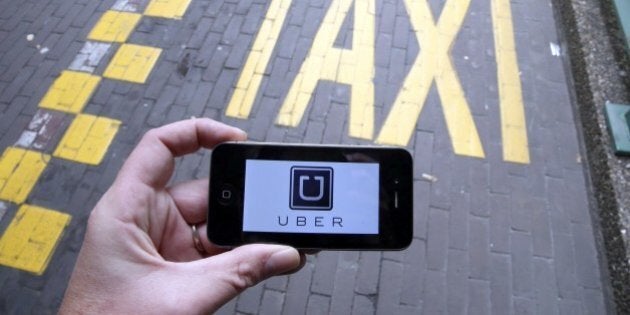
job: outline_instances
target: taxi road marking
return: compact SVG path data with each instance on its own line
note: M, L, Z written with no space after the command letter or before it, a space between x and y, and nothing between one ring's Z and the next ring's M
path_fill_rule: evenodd
M54 251L65 228L69 224L71 217L70 215L31 205L22 205L19 209L16 215L0 240L0 264L34 273L41 276L45 271Z
M509 0L492 0L492 17L494 29L495 46L498 70L499 91L503 145L503 155L505 160L525 164L530 164L526 123L522 93L521 79L519 73L513 29L511 8Z
M436 84L454 152L459 155L484 158L485 153L463 89L450 56L451 48L468 12L470 0L447 0L442 12L436 23L426 0L404 0L411 22L413 30L422 49L413 65L375 142L406 146L410 141L432 84ZM372 139L374 107L374 95L373 88L367 79L374 77L374 64L368 64L374 57L374 1L354 0L356 10L352 50L334 48L331 44L339 30L338 25L346 17L350 0L334 0L330 7L299 73L293 82L276 120L277 124L295 127L300 123L315 86L320 79L352 85L352 92L349 120L349 135L357 138ZM511 17L509 0L491 0L497 62L504 161L528 164L530 161L523 101L514 41L514 32ZM227 108L226 116L247 119L261 84L262 74L269 63L270 47L275 46L280 31L275 23L272 33L269 25L263 23ZM288 7L279 6L280 0L274 0L264 21L283 22ZM282 8L281 20L276 18L278 8ZM357 38L363 38L359 42L361 49L357 48ZM264 46L265 58L261 58L262 47Z

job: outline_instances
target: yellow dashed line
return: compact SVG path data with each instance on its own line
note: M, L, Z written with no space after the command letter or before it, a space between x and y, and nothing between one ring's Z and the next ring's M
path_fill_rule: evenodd
M503 152L504 160L512 162L530 164L527 130L525 120L524 106L522 96L522 89L518 66L512 21L511 7L509 0L492 0L492 16L494 27L495 48L497 61L500 103L501 109L501 120L503 143Z
M88 39L107 42L125 42L140 20L143 15L134 13L114 11L106 11L92 30L88 36Z
M123 44L113 58L106 70L103 77L137 83L145 83L160 55L162 50L158 48L129 44Z
M71 215L65 214L36 206L26 205L22 205L4 234L0 240L0 264L34 273L40 276L44 272L65 228L70 223Z
M100 77L81 72L67 71L63 71L50 88L40 103L40 107L73 113L80 113L96 88L101 79Z
M59 145L53 154L53 156L86 164L97 165L101 162L107 151L107 150L118 130L121 122L116 120L84 114L80 114L74 120L62 139Z
M422 49L407 77L379 136L376 142L403 146L407 145L413 133L428 94L430 88L435 80L455 154L484 158L484 153L478 133L462 88L450 56L450 50L464 20L470 4L470 0L448 0L436 25L428 3L424 0L406 0L405 4L409 13L412 26Z
M273 0L260 29L241 73L234 92L226 111L226 115L232 117L247 119L250 113L262 80L264 72L271 56L288 11L291 5L292 0Z
M49 155L44 154L19 148L8 147L0 159L0 199L6 200L16 203L21 203L25 201L50 159Z
M192 0L152 0L147 7L144 14L148 16L161 17L166 18L177 19L181 19L185 13L191 1Z

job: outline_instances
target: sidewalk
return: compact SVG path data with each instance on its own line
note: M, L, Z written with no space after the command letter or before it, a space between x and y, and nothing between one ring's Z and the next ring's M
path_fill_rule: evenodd
M82 240L89 211L109 186L126 156L147 129L190 117L210 117L245 129L251 140L310 143L389 144L407 147L415 155L414 243L403 252L324 252L312 257L298 274L271 279L249 290L222 308L221 313L345 314L456 313L487 314L603 314L614 310L605 266L601 264L591 215L577 130L569 96L572 87L567 80L550 2L525 3L506 0L398 0L394 1L346 0L251 0L247 1L151 0L20 2L0 0L0 179L0 313L54 313L59 306ZM174 181L208 177L209 152L202 152L180 159Z

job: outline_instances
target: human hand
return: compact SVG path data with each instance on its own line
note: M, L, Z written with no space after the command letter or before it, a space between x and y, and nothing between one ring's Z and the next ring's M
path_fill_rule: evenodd
M172 124L148 131L128 158L111 187L98 202L90 216L84 241L60 311L67 313L207 313L215 311L245 289L269 277L298 270L305 258L292 247L276 245L247 245L227 251L214 246L207 240L205 220L208 201L208 180L200 180L165 187L173 172L176 157L197 151L200 147L211 148L220 142L246 139L244 131L207 119L193 119ZM208 253L199 253L193 241L191 226L199 226L203 248Z

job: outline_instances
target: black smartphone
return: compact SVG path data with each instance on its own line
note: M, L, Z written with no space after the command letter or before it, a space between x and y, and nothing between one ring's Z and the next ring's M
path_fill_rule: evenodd
M227 142L212 150L209 192L208 227L208 239L218 246L232 247L250 243L279 243L302 249L339 250L401 250L410 245L413 234L413 163L410 153L405 149L389 147L270 144L241 142Z

